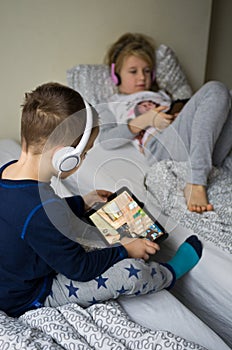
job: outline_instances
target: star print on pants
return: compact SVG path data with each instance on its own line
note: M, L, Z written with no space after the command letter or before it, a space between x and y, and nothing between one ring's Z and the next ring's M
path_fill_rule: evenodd
M120 290L115 290L120 294L125 294L128 290L129 289L125 289L123 285Z
M137 296L141 294L141 291L139 289L136 293L135 291L135 296Z
M74 287L72 281L70 281L70 285L65 285L66 287L69 291L69 296L70 298L73 294L77 299L78 297L76 293L79 289L79 288Z
M107 289L105 282L109 279L108 278L104 278L101 276L98 277L94 279L96 280L94 281L98 282L98 289L101 287L103 287Z
M93 305L100 302L101 300L94 299L96 298L94 296L93 299L90 301L87 302L91 305Z
M149 282L147 282L143 284L143 289L145 289L147 287L148 283Z
M138 272L142 270L138 269L136 269L131 263L130 268L124 268L129 271L129 278L133 276L135 276L138 280L139 276L138 278Z
M152 268L151 275L152 278L156 273L157 275L156 269L154 268Z

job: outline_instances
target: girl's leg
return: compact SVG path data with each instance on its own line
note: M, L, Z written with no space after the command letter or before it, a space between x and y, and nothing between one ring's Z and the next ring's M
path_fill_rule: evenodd
M232 128L231 101L231 97L227 88L221 82L209 82L202 87L190 100L172 125L150 142L148 154L151 163L153 153L156 160L171 159L178 161L189 161L189 170L186 181L185 197L189 204L189 208L197 211L210 210L212 206L208 206L208 201L205 187L207 183L207 178L212 166L212 158L215 165L221 165L232 147L232 140L231 136Z
M177 131L188 148L191 165L191 170L188 175L187 181L194 184L207 185L207 178L212 166L213 158L218 162L213 165L221 165L232 147L232 139L230 135L232 132L231 97L227 88L221 82L209 82L202 87L193 97L183 111L181 125L177 125ZM191 117L191 128L189 129L190 125L185 123L186 119ZM189 138L186 144L186 138Z

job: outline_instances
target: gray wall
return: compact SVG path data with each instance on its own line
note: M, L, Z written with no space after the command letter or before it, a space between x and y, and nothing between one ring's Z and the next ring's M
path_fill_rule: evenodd
M66 70L79 63L102 63L108 45L126 31L142 32L151 36L155 39L157 45L164 43L172 47L176 53L194 89L199 88L206 79L214 76L220 80L225 80L232 87L230 64L231 58L231 45L228 40L232 25L228 18L231 13L231 0L216 0L212 8L213 0L76 0L0 0L0 32L1 54L0 74L1 80L0 102L1 106L0 129L0 138L10 138L19 139L20 119L20 106L23 100L24 92L33 89L39 84L49 81L57 81L66 84ZM220 8L220 14L217 9L220 3L224 3ZM210 53L207 57L208 45ZM209 36L210 28L213 35ZM216 18L218 13L219 23ZM210 63L207 66L207 58ZM211 11L213 15L211 22Z
M232 0L213 0L211 23L210 31L209 46L207 60L206 73L205 80L220 80L224 82L232 90L232 18L231 20L232 12Z

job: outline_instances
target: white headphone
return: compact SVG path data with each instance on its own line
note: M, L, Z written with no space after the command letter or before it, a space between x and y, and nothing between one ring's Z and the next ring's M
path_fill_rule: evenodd
M72 170L76 167L77 167L81 160L80 157L87 144L89 140L92 129L93 123L93 118L91 108L89 104L83 99L85 105L86 111L86 124L84 132L82 137L79 143L76 148L70 146L64 147L54 153L52 161L53 166L57 172L68 172Z

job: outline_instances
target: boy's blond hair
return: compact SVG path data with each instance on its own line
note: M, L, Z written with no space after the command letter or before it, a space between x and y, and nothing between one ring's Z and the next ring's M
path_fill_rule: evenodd
M52 146L59 145L70 146L78 143L84 131L86 122L86 114L84 101L80 94L76 91L64 85L51 82L37 87L34 91L25 94L25 99L22 106L21 131L21 139L26 146L26 150L31 149L29 150L35 154L39 154L42 152L44 145L52 147ZM93 126L96 127L98 123L98 118L95 110L92 108L94 121Z

